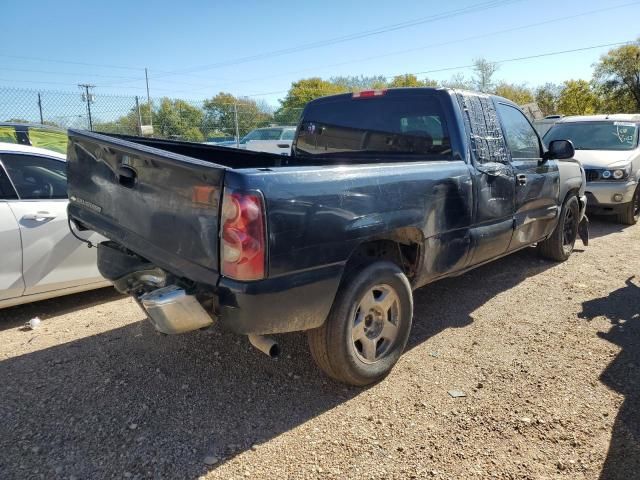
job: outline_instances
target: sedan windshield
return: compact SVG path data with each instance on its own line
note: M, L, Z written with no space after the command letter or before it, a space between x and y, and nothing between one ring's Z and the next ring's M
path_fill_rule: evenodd
M630 150L635 148L638 143L638 129L636 124L628 122L589 122L559 123L552 127L545 135L543 140L547 146L553 140L567 139L572 141L576 150Z

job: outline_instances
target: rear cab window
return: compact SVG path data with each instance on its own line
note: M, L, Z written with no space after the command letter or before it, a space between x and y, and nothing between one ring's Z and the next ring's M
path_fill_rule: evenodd
M294 150L296 156L303 157L340 155L341 156L356 156L360 154L382 154L386 156L415 156L421 159L451 159L451 140L444 110L437 96L431 93L412 95L396 92L378 95L362 98L350 95L344 95L309 104L304 112Z

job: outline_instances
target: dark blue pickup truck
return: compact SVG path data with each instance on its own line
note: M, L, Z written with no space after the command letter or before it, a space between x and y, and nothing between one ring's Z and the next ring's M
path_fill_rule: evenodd
M250 342L266 353L276 355L279 347L270 334L307 330L312 357L330 377L349 384L364 385L380 379L390 371L406 345L412 322L412 290L444 277L453 276L533 244L548 258L562 262L571 255L577 235L587 240L583 168L574 160L572 143L557 139L546 151L533 127L517 106L501 97L446 89L415 88L360 92L326 97L308 103L297 128L290 157L192 143L71 131L68 154L69 214L75 229L91 229L110 239L98 245L99 271L121 291L133 295L161 333L179 333L209 326L216 320L232 331L249 336Z

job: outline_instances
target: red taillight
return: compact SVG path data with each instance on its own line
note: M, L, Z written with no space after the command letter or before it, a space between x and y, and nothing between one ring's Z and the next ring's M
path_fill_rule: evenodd
M383 89L381 90L367 90L353 93L352 98L368 98L380 96L384 95L387 91Z
M238 280L256 280L265 277L265 238L264 217L262 196L258 193L244 193L231 191L226 189L223 197L221 217L220 259L221 267L221 273L225 276Z

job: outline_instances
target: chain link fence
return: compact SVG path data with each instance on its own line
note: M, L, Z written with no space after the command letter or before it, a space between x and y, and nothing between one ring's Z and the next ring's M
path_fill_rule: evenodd
M65 128L87 129L96 131L204 142L214 142L234 140L242 137L254 129L263 127L297 125L302 109L274 109L264 103L247 98L236 98L225 95L220 95L207 100L187 100L165 97L148 99L145 97L110 95L84 89L73 92L67 92L0 87L0 121L43 124Z

